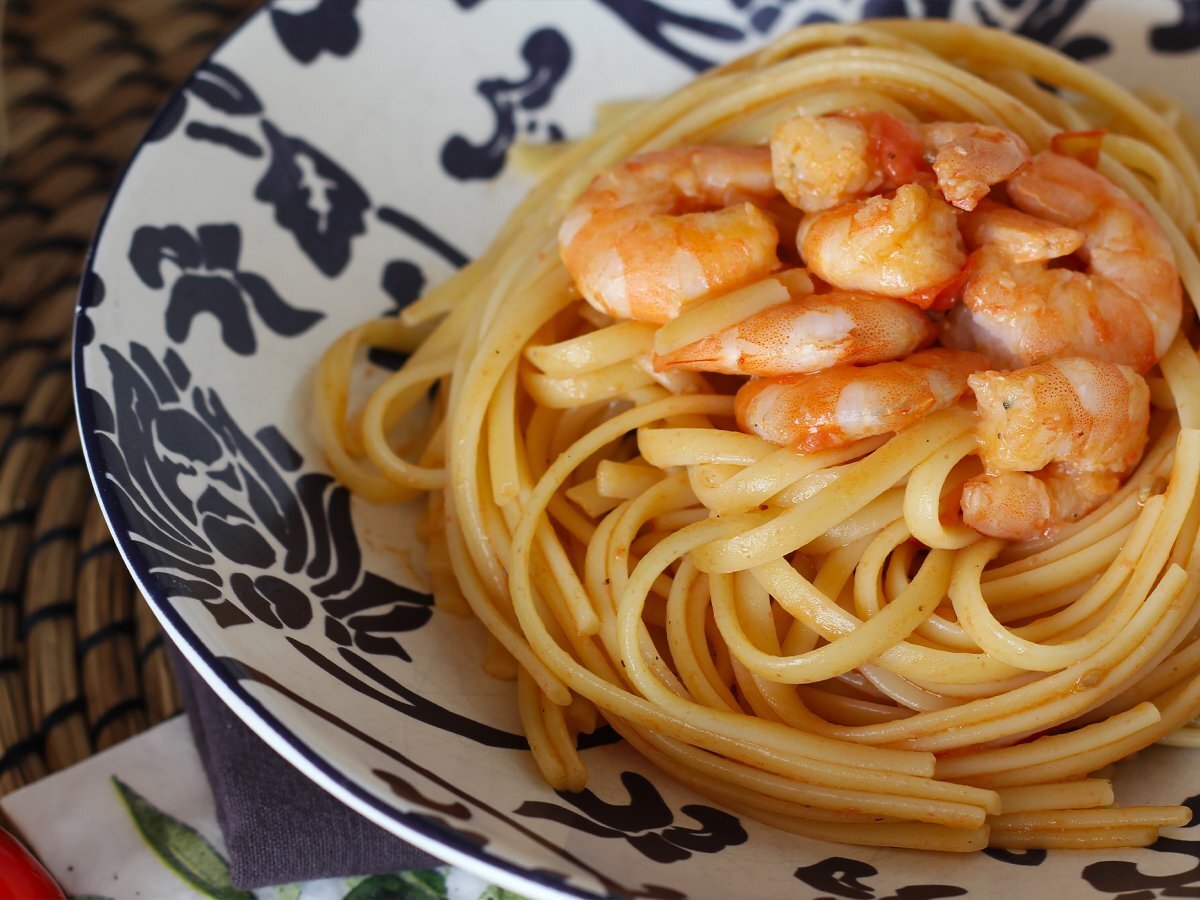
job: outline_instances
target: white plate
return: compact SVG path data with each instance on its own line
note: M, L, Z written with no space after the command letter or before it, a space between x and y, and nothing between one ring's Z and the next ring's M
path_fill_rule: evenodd
M730 58L804 20L886 14L945 15L1009 27L1090 60L1110 76L1158 87L1199 108L1200 3L1163 0L1031 0L795 2L772 0L547 2L543 0L322 1L279 4L254 14L173 97L131 163L101 225L81 292L74 359L79 421L97 492L125 560L169 633L222 697L256 732L315 781L382 826L453 862L532 896L937 898L955 896L1171 896L1200 880L1200 844L1182 829L1150 850L1101 853L990 852L967 858L823 844L786 835L718 809L603 736L584 756L593 778L583 796L557 795L542 784L521 736L511 687L481 673L482 629L441 614L426 595L409 519L355 502L326 475L308 423L311 368L323 349L347 327L403 304L481 249L529 183L504 164L514 133L547 139L587 133L596 101L665 93L709 63ZM1200 772L1188 751L1146 752L1117 784L1140 802L1197 803Z

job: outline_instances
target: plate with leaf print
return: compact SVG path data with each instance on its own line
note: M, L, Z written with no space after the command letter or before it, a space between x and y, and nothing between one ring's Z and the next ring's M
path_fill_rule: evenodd
M358 502L329 475L311 431L311 369L325 347L348 328L374 315L393 314L480 252L531 182L509 162L515 140L546 142L586 135L598 101L659 95L799 24L897 15L946 17L1009 29L1046 43L1124 82L1155 86L1200 113L1200 14L1199 0L579 0L552 4L543 0L296 0L260 8L178 89L145 136L104 216L85 274L77 313L74 375L80 428L95 487L120 550L164 628L218 693L261 737L318 784L376 823L451 862L531 897L740 897L937 898L963 895L1151 898L1200 892L1200 829L1174 829L1148 850L1090 852L994 851L964 857L824 844L784 834L703 800L625 747L607 730L586 737L582 752L592 778L582 794L555 793L540 780L521 730L511 687L482 673L483 628L443 614L429 595L412 515ZM1140 802L1200 805L1200 769L1186 750L1154 747L1117 779ZM384 371L397 361L381 354L373 360Z

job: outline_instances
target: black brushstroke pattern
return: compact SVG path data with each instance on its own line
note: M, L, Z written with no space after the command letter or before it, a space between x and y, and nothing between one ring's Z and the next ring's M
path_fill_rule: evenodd
M210 60L198 68L187 84L186 89L212 107L230 116L256 115L263 112L263 106L255 93L241 77L225 66Z
M195 237L179 225L141 226L134 232L129 252L130 264L143 283L156 290L166 286L165 262L179 271L172 285L164 316L167 335L178 343L186 342L196 316L211 315L219 322L222 340L230 350L240 355L251 355L257 351L258 343L250 313L251 308L266 327L278 335L291 337L305 332L324 317L322 312L294 307L281 298L266 279L256 273L240 270L241 232L236 224L209 224L198 227Z
M210 60L200 66L180 90L175 93L152 123L144 139L148 143L160 142L172 134L186 116L189 104L188 95L192 95L214 109L231 116L254 115L262 112L262 105L255 93L243 79L231 70L215 61ZM204 136L192 134L206 140L215 136L211 132ZM224 142L217 137L218 144ZM227 144L236 150L234 144Z
M490 179L504 168L507 152L518 131L517 112L541 109L549 102L557 86L568 70L572 53L566 38L554 28L542 28L530 35L521 47L521 55L529 71L518 80L501 77L487 78L478 82L476 89L490 107L494 119L492 134L484 143L477 145L461 135L454 135L443 145L441 160L444 170L453 177L462 180Z
M1107 54L1112 50L1108 40L1095 35L1083 35L1068 40L1063 35L1087 5L1088 0L1035 0L1009 4L1010 8L1019 9L1024 13L1018 21L1006 26L994 17L980 0L973 0L973 8L981 23L993 27L1006 27L1014 33L1053 47L1079 61L1091 60Z
M250 158L261 158L264 154L264 149L252 139L238 132L219 126L194 121L188 123L185 129L185 134L192 139L226 147L243 156Z
M1165 53L1179 53L1191 51L1200 47L1200 0L1176 0L1179 10L1179 19L1174 24L1158 26L1151 29L1149 40L1151 46L1155 51Z
M171 98L151 124L143 139L147 143L155 143L163 140L171 135L185 116L187 108L187 99L184 92L180 91Z
M983 853L998 861L1016 865L1029 867L1043 864L1047 857L1047 851L1039 849L1019 850L1012 850L1000 848L984 848Z
M338 275L349 262L353 238L365 231L364 215L370 204L368 196L355 180L340 166L305 140L285 135L267 120L261 120L261 126L270 148L271 160L270 165L256 186L255 198L274 207L276 223L292 233L302 250L323 274L332 277Z
M711 67L714 63L713 59L701 56L676 41L671 35L675 32L701 36L714 40L732 43L740 42L744 36L743 31L730 23L679 12L651 0L598 0L600 4L612 11L647 42L694 71L699 72Z
M157 593L203 603L223 628L256 621L276 629L300 630L319 616L332 622L325 629L363 652L411 659L395 635L422 627L431 617L432 599L364 570L345 490L324 473L300 474L304 459L278 429L267 425L252 437L240 428L217 393L197 386L183 361L160 362L142 345L133 344L127 356L102 345L113 381L113 404L96 404L97 439L106 479L124 510L132 537L149 566ZM235 266L239 247L232 234L218 231L204 241L203 258ZM191 258L193 249L169 231L160 243L173 248L172 258ZM154 260L141 260L142 275L152 281L161 274ZM228 588L218 569L230 572ZM277 567L287 574L286 578L267 570Z
M456 268L461 268L469 262L469 257L446 239L410 215L388 206L383 206L377 210L376 215L379 220L400 230L442 257L447 262Z
M88 311L104 302L106 291L104 283L101 277L93 271L88 271L84 276L80 291L80 300L81 308L76 320L76 336L81 345L86 347L95 339L95 328Z
M573 806L574 810L556 804L539 801L526 801L515 811L520 815L549 820L597 837L623 839L649 859L662 863L671 863L689 859L693 853L717 853L728 847L743 843L749 838L736 816L702 804L687 804L680 811L697 822L695 827L675 825L675 815L651 782L639 773L626 771L621 773L621 781L630 798L627 803L608 803L589 790L574 794L558 792L559 797Z
M879 874L878 869L863 861L845 857L835 856L795 869L794 877L820 893L850 900L875 900L877 896L876 889L864 883L865 879L873 878ZM935 900L966 895L967 889L955 886L930 884L918 884L899 887L890 898L879 898L879 900Z
M863 19L886 18L905 18L909 17L908 7L903 0L867 0L863 7L861 15ZM949 17L951 10L951 0L920 0L918 13L913 17L943 19Z
M280 41L294 59L306 65L312 63L322 52L341 57L349 56L359 43L361 31L355 17L358 0L322 0L313 9L300 13L293 13L281 5L273 5L270 12L272 24Z
M485 746L507 749L525 750L529 747L524 737L472 720L446 709L408 689L373 665L360 653L344 647L337 650L343 661L361 674L356 674L314 648L295 638L289 638L289 642L304 658L355 691L405 715L446 731L458 734Z
M1145 874L1136 862L1114 860L1091 863L1082 870L1081 876L1093 889L1105 893L1118 895L1119 900L1138 900L1155 897L1194 897L1200 894L1200 840L1185 840L1161 835L1148 849L1153 852L1179 855L1190 859L1192 866L1179 872L1162 875ZM1181 804L1191 809L1192 819L1187 827L1194 828L1200 823L1200 794L1188 798ZM1161 870L1162 864L1155 859L1155 870Z

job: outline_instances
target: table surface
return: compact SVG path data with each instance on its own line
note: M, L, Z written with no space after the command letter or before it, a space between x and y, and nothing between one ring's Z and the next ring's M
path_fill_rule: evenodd
M135 735L180 709L156 622L125 571L92 494L76 434L70 379L70 341L78 279L90 238L119 172L165 97L257 3L252 0L9 0L3 25L3 82L7 111L7 149L0 178L0 796Z

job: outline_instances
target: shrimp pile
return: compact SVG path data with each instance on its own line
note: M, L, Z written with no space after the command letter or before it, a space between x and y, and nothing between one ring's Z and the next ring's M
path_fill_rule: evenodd
M961 122L910 123L884 111L849 110L835 115L793 117L776 126L768 147L683 147L641 155L600 174L570 209L558 234L562 258L580 293L601 314L661 326L711 300L799 264L808 277L791 280L788 299L652 358L656 372L680 369L747 377L735 401L739 428L803 454L845 446L861 439L901 431L939 410L976 398L979 474L965 480L961 498L962 521L981 534L1018 541L1043 535L1094 510L1116 491L1140 458L1147 441L1150 395L1144 376L1167 351L1181 327L1183 289L1168 238L1146 209L1088 164L1051 149L1034 154L1020 137L1002 128ZM776 210L782 202L800 214L791 234Z

